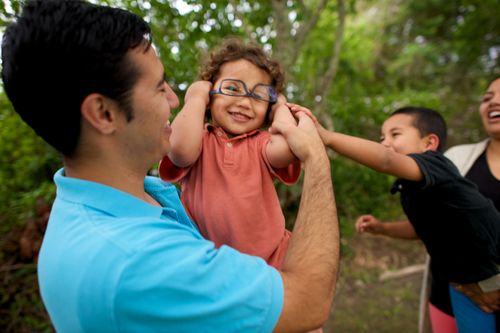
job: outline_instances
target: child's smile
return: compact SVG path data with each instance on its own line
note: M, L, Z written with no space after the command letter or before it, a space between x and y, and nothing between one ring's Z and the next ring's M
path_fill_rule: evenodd
M210 107L213 125L221 127L226 132L231 135L239 135L253 131L262 127L266 119L269 102L259 100L249 96L229 96L225 94L215 94L211 96ZM268 73L245 59L242 59L225 63L221 68L217 79L213 86L218 88L223 80L235 80L243 82L250 91L258 85L266 85L270 84L271 79Z

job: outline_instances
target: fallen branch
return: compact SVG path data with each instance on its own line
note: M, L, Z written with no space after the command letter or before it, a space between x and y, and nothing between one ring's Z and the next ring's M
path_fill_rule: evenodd
M396 278L406 277L406 276L414 274L423 272L425 269L425 264L418 264L416 265L411 265L395 271L386 271L381 274L379 278L379 281L383 281Z

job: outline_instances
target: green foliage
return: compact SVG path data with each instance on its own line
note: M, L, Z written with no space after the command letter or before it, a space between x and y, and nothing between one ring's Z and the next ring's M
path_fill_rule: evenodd
M0 227L4 230L21 223L27 218L33 215L35 203L38 198L43 198L51 202L55 190L52 180L53 172L62 165L56 152L35 134L20 118L13 110L5 95L0 93L0 142L3 142L0 146Z
M145 18L151 24L154 42L159 51L169 83L181 99L190 83L197 79L200 62L205 59L209 50L227 36L236 36L257 41L284 64L288 80L287 98L314 110L320 99L327 110L323 116L335 130L377 141L382 123L391 111L405 105L425 106L440 111L449 124L449 145L475 141L485 137L477 113L479 96L492 78L500 76L500 22L497 18L498 0L459 0L455 1L433 0L406 1L396 0L347 0L345 24L338 68L329 90L319 93L324 84L322 80L331 65L336 39L335 33L340 23L336 1L328 1L315 22L311 21L321 1L207 0L92 0L94 2L126 8ZM51 175L62 165L58 154L27 127L12 109L4 93L0 90L0 235L4 235L33 215L36 200L41 197L51 201L55 191ZM371 213L382 219L395 219L403 217L397 196L390 195L389 189L394 179L377 173L333 153L331 168L342 235L353 233L353 224L358 214ZM277 187L287 222L287 228L292 229L300 199L301 187L300 183L291 187L281 185ZM0 29L10 22L20 7L21 1L0 1ZM50 331L50 325L40 324L38 314L25 319L34 331ZM21 295L19 299L9 300L13 313L33 300L30 295ZM304 27L311 27L301 44L296 44ZM180 3L188 5L181 8Z

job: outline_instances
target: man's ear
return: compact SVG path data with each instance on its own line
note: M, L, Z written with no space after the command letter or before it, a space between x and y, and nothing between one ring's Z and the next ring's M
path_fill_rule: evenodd
M434 134L430 133L432 134L427 135L425 144L426 144L425 150L427 151L429 150L433 151L437 151L439 146L440 140L438 136L439 135Z
M83 118L95 129L103 134L110 134L114 132L117 126L116 111L117 110L116 103L107 97L97 93L92 93L85 98L81 105L81 113Z

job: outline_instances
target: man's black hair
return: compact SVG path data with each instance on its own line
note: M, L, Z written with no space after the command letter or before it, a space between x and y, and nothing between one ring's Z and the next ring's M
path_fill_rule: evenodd
M27 1L20 16L6 29L2 42L2 77L6 93L13 105L15 110L29 126L33 128L37 134L63 154L69 156L74 152L80 136L81 116L80 107L85 97L92 93L99 93L116 100L131 121L133 115L129 103L130 94L139 74L126 55L129 50L138 47L150 48L150 28L144 20L136 15L121 9L95 5L79 0Z

